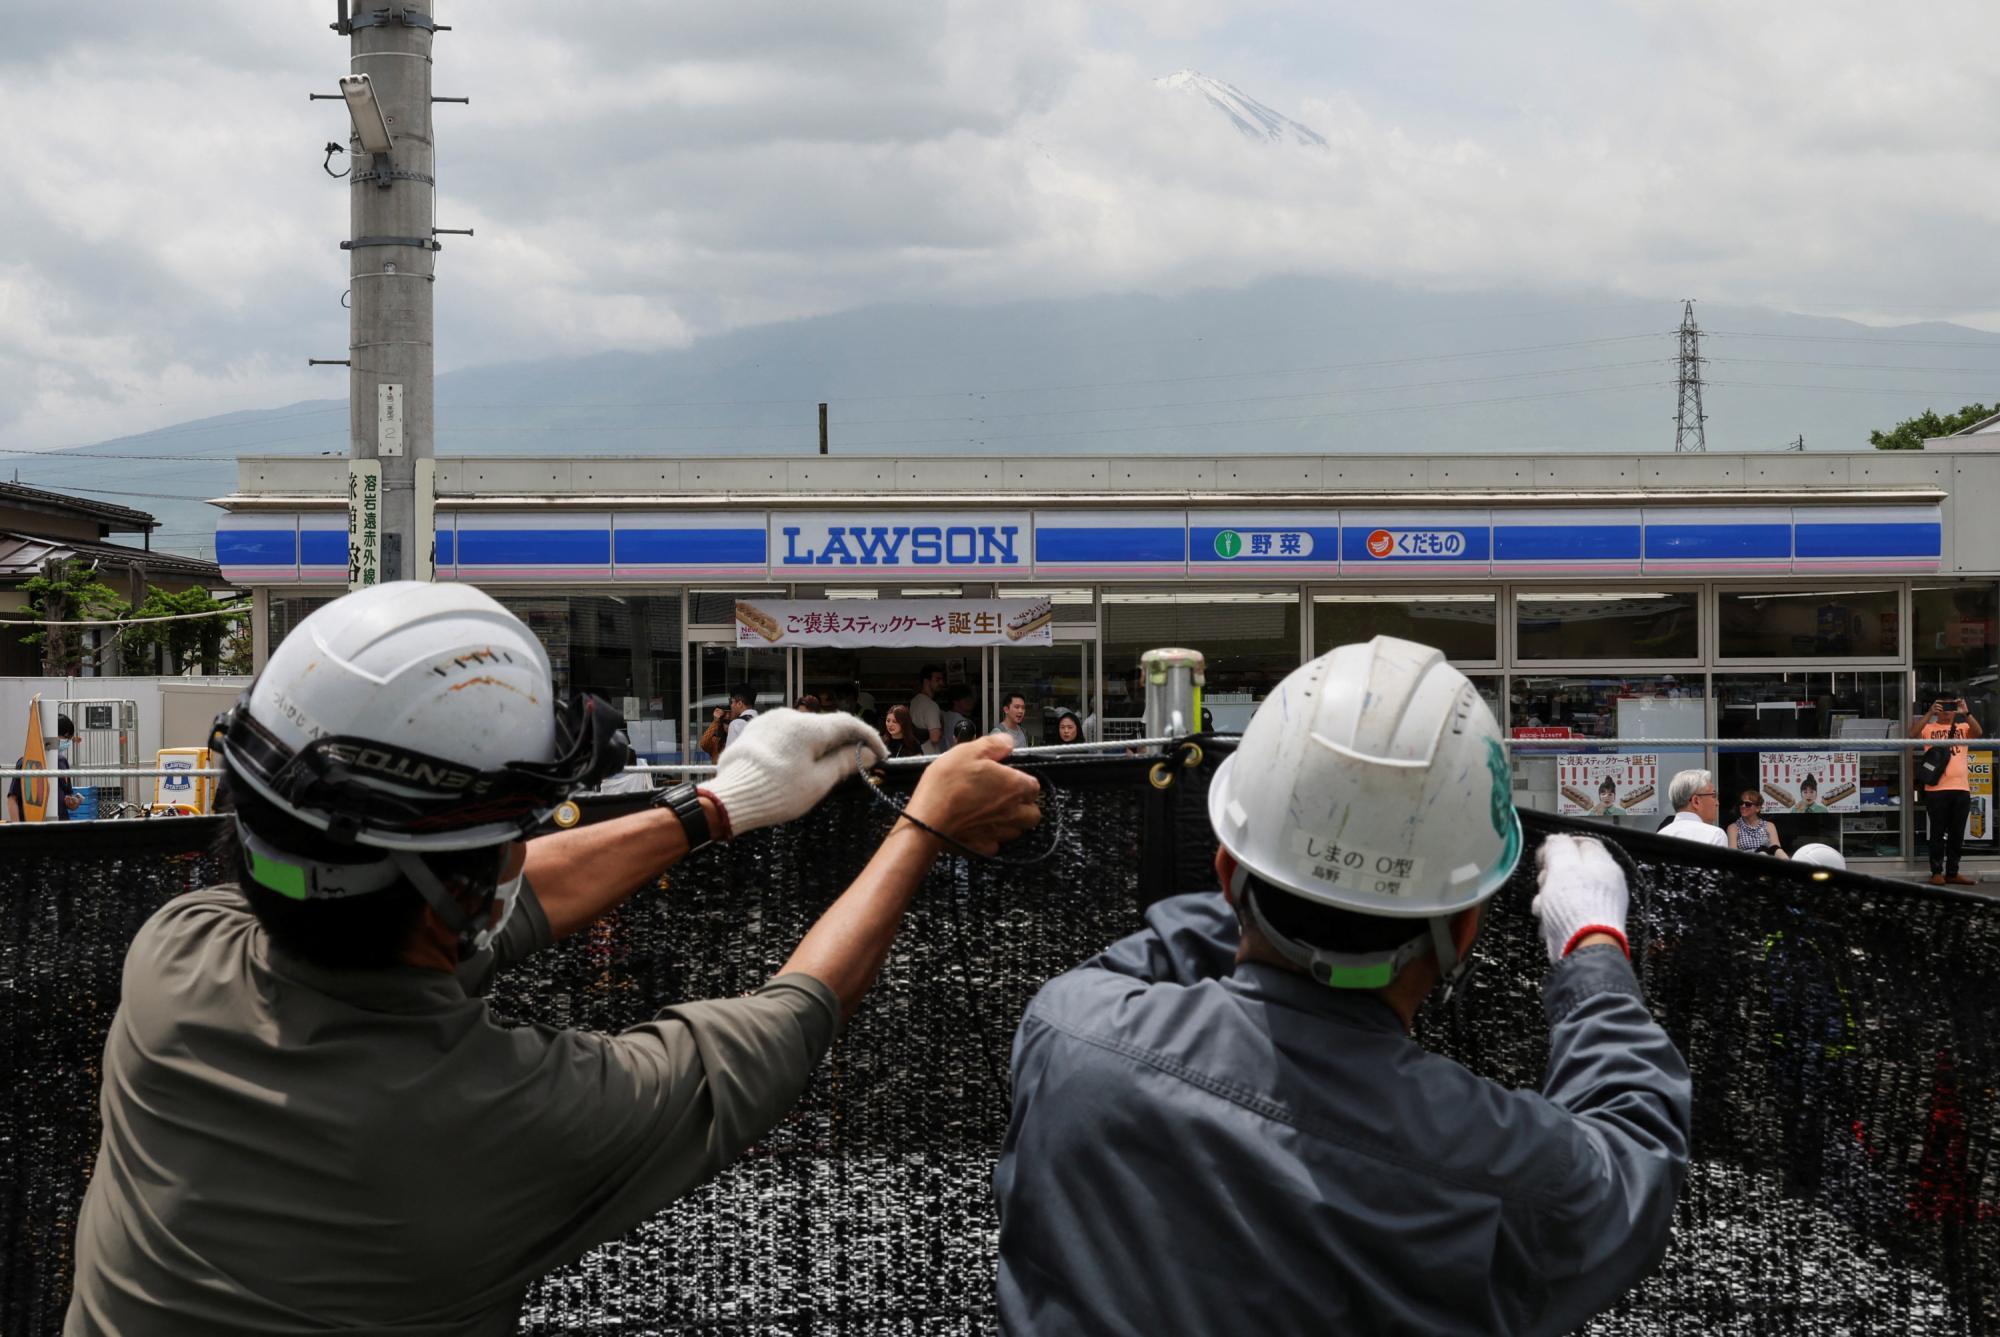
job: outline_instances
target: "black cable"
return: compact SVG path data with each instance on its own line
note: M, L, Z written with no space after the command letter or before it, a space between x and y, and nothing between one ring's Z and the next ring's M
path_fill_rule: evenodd
M962 856L1004 866L1025 867L1040 863L1050 856L1062 844L1064 820L1060 794L1044 775L1035 776L1048 799L1047 810L1054 814L1053 834L1048 847L1029 858L1013 859L980 853L908 813L906 807L898 804L883 792L868 772L869 752L865 746L857 745L857 768L876 800L899 817L942 842Z
M329 141L325 146L325 155L322 166L327 175L335 179L340 179L349 175L352 170L352 165L340 173L332 173L330 166L331 157L336 153L345 153L344 147L335 142Z

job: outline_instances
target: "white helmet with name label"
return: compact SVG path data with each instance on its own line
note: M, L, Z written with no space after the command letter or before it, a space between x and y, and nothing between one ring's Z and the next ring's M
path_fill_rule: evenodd
M1450 978L1458 962L1444 926L1452 915L1486 900L1506 881L1520 858L1523 842L1499 727L1474 687L1439 651L1413 642L1378 636L1370 642L1339 647L1288 675L1259 707L1235 752L1218 769L1207 800L1214 831L1238 865L1236 895L1240 906L1249 875L1285 894L1374 917L1430 919L1441 968ZM1256 924L1276 946L1329 984L1369 988L1386 982L1422 947L1420 939L1401 954L1342 959L1298 943L1279 941L1265 921Z

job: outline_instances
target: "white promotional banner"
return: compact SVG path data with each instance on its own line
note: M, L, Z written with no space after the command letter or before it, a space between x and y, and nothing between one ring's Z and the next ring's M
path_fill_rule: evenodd
M840 648L911 647L1049 646L1052 642L1053 605L1048 599L918 599L910 600L772 600L738 601L735 605L738 647L798 646Z
M1765 800L1764 813L1768 815L1815 813L1850 813L1859 811L1859 754L1855 752L1763 752L1759 754L1759 784Z
M1567 816L1614 816L1655 814L1659 809L1658 779L1659 763L1658 753L1599 754L1561 754L1558 758L1558 813Z

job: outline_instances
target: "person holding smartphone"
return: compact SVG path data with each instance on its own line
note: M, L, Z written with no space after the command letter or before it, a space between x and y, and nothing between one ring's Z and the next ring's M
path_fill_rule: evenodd
M1935 784L1924 786L1932 885L1973 885L1974 880L1959 873L1965 827L1970 813L1970 789L1967 746L1951 746L1947 768ZM1969 712L1962 696L1941 694L1932 700L1929 711L1914 726L1911 736L1926 739L1976 739L1983 736L1983 726Z

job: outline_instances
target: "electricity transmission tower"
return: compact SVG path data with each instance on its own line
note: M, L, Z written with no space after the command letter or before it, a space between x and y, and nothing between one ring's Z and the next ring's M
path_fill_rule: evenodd
M1700 331L1694 320L1691 299L1684 302L1683 321L1679 329L1679 351L1678 400L1674 449L1678 453L1705 452L1705 415L1702 405L1701 365L1704 361L1699 352Z

